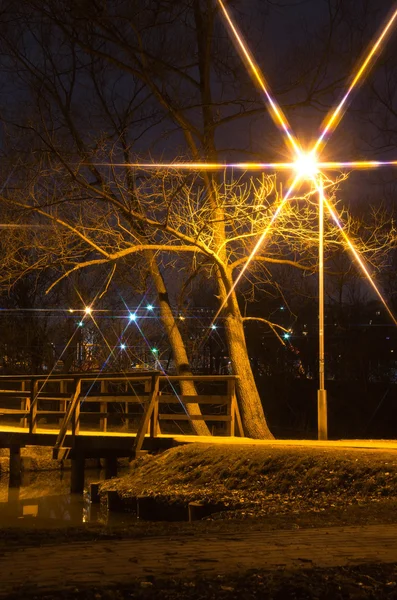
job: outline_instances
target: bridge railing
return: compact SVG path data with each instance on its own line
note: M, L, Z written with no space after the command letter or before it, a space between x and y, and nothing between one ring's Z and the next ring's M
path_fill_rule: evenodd
M0 404L16 401L20 404L18 408L0 408L0 416L19 416L21 427L28 427L30 433L36 433L39 419L45 417L58 417L58 435L54 450L56 455L64 447L65 439L71 429L72 437L79 435L82 414L99 419L99 431L103 432L107 430L108 417L113 413L109 409L110 404L122 405L124 412L124 418L127 424L132 415L129 409L132 405L141 405L141 414L134 443L135 452L141 449L145 435L156 438L162 421L189 422L200 420L208 422L224 422L226 427L225 434L231 436L244 435L236 397L236 376L230 375L205 376L201 375L177 376L165 376L157 372L138 372L122 374L85 373L64 375L8 376L0 376ZM181 395L180 390L181 381L193 381L207 389L197 395ZM198 403L201 409L201 414L189 415L189 404ZM96 412L89 410L93 403L99 404L100 411ZM220 384L225 388L222 394L217 393ZM44 404L51 402L51 409L43 408ZM213 411L214 406L218 411L216 415ZM54 402L59 407L54 410Z

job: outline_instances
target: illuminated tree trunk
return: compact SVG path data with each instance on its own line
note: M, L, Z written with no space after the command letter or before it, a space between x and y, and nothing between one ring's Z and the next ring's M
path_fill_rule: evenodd
M273 435L269 430L253 374L246 343L243 320L234 290L227 299L227 294L232 288L233 280L230 272L225 268L224 273L218 272L218 283L220 290L220 299L225 305L223 314L224 320L225 335L233 371L238 377L236 386L239 407L243 422L244 431L246 436L258 439L274 439Z
M157 262L153 253L147 253L149 261L151 275L157 291L161 318L162 323L167 334L172 350L176 368L177 375L192 375L191 371L185 345L174 317L170 303L168 294L163 277L159 269ZM180 381L180 390L182 395L196 396L197 392L193 381ZM192 426L195 432L199 435L210 436L210 432L205 422L198 420L192 420ZM201 411L199 405L195 403L187 405L188 414L192 416L201 415Z
M239 377L237 381L237 392L240 412L242 417L245 435L248 437L260 439L271 439L274 437L268 427L265 417L261 401L253 375L246 344L242 318L229 314L225 319L224 324L226 336L233 373Z

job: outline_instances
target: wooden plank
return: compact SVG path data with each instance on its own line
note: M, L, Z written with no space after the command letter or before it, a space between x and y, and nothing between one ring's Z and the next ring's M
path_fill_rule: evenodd
M0 408L0 414L9 415L27 415L29 414L29 410L25 409L16 409Z
M149 402L150 398L150 394L152 385L152 380L147 380L144 385L144 392L148 394L148 398L147 402ZM150 435L151 422L149 419L148 425L147 434Z
M0 375L0 382L9 380L16 381L30 381L33 379L39 381L59 381L63 380L68 381L73 381L77 377L81 379L81 381L98 381L102 380L111 381L125 381L126 379L137 380L150 379L154 373L155 374L159 375L160 371L147 371L129 372L120 376L120 372L103 374L105 373L94 370L93 372L77 372L72 374L68 373L60 373L49 375L38 374L36 375Z
M168 376L160 376L160 381L215 381L213 382L227 381L231 379L237 380L239 376L233 375L195 375L183 376L172 375Z
M72 435L74 436L79 434L80 428L80 411L81 401L80 397L81 393L81 380L80 382L76 382L76 391L78 390L79 392L72 415L71 421L72 425Z
M75 388L70 401L67 409L66 414L61 425L59 433L53 449L53 455L56 459L58 452L62 447L67 434L68 427L71 422L76 406L80 401L81 385L81 379L76 379Z
M114 394L102 394L94 396L85 396L83 401L91 403L95 402L100 403L100 402L109 403L111 402L116 403L126 402L134 404L142 404L148 401L149 397L147 394L138 396L126 396L122 394L118 395Z
M152 414L150 420L150 425L149 434L151 438L157 437L158 432L159 410L159 394L157 393L155 400Z
M39 399L42 400L54 401L58 400L62 400L69 399L70 397L70 393L64 392L66 393L42 392L40 390L39 395Z
M21 410L30 410L30 390L28 390L27 382L22 380L21 385L21 390L28 393L27 394L24 398L21 398L20 405ZM20 420L20 424L23 428L27 427L28 423L27 420L27 416L25 416Z
M112 412L92 411L80 411L80 418L88 416L98 417L103 418L107 418L112 415L116 415L118 413ZM100 435L100 433L97 434Z
M225 415L189 415L181 413L176 414L159 414L158 416L159 420L184 420L188 421L193 420L199 420L214 421L227 422L231 421L231 416Z
M59 404L58 406L59 410L65 412L64 417L66 413L67 407L67 399L70 398L70 394L67 393L67 381L63 380L59 382L59 392L61 397L62 398L58 400ZM59 423L60 428L62 424L62 419L60 418ZM66 399L61 399L64 398Z
M183 404L195 403L204 404L223 405L229 403L229 397L224 395L180 395L182 396L160 394L159 399L160 404L180 404L182 400Z
M145 410L140 423L136 436L133 447L133 451L134 455L141 450L146 431L148 430L149 421L153 413L155 405L159 390L159 376L157 375L152 377L150 395L150 399Z
M39 410L38 409L37 414L38 417L43 416L57 415L61 416L65 416L66 412L64 409L64 411L56 410Z
M37 402L38 386L39 384L37 380L32 379L30 386L30 408L29 429L29 433L35 433L37 428Z
M22 398L26 397L26 393L31 391L27 390L0 390L0 397L7 397Z
M100 412L104 414L103 415L100 419L100 429L103 433L107 431L107 422L108 406L107 402L101 401L100 404ZM101 381L100 385L100 389L103 394L107 393L108 387L108 382L106 381ZM88 397L84 400L87 401L92 401L94 400L89 400ZM106 412L106 417L105 415Z
M244 437L244 433L242 421L238 406L237 397L235 396L233 400L235 416L235 418L240 437Z

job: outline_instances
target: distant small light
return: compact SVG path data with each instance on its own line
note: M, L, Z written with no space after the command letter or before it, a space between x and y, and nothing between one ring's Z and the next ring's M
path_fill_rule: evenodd
M137 317L135 313L130 313L129 316L130 321L136 321Z
M120 346L121 351L122 350L125 350L126 346L123 342Z
M285 310L285 307L284 306L280 306L280 310L283 310L281 311Z
M290 334L288 333L286 333L283 335L284 339L289 339L290 338Z
M212 323L211 328L212 330L216 330L217 329L217 325L213 324Z
M81 327L84 325L83 321L79 321L81 322L78 322L78 326Z
M182 315L180 315L179 318L182 322L183 321L185 320L185 317Z
M152 353L157 354L158 353L158 349L154 347L154 348L151 349Z
M152 311L154 307L152 306L154 305L148 304L146 308L147 308L148 311Z
M73 313L74 311L74 310L70 308L69 311L69 313Z
M395 351L392 349L391 352L392 353Z
M85 307L85 313L89 315L90 314L92 313L92 308L88 306L89 307Z

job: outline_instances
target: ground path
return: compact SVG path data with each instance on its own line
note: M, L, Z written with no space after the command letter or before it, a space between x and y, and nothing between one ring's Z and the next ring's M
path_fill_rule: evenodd
M46 591L87 586L91 587L124 584L136 579L143 581L150 577L161 578L173 577L184 578L243 572L249 569L295 569L313 567L330 567L374 563L386 563L397 562L397 525L378 525L264 532L249 532L243 535L222 534L190 536L167 536L132 539L88 541L36 547L16 548L3 551L0 557L0 598L14 591L33 588L40 594Z

